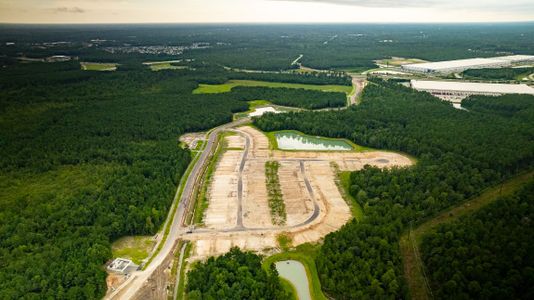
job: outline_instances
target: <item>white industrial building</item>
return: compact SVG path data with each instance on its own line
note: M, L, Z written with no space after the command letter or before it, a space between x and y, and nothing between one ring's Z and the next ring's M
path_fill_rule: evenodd
M462 72L468 69L498 68L505 67L510 67L517 64L526 63L534 63L534 56L526 55L512 55L510 56L506 56L490 58L477 58L456 60L422 63L401 65L401 69L405 71L418 73L433 74L448 74Z
M461 103L461 101L469 96L474 95L500 96L506 94L527 94L534 95L534 88L531 87L525 84L503 84L481 83L468 82L448 81L411 80L411 87L419 91L423 91L428 92L441 99L455 103Z

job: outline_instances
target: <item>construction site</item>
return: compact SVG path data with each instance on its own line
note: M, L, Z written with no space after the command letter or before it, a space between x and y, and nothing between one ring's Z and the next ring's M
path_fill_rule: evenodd
M203 225L182 237L193 242L190 260L199 260L226 253L233 245L243 249L267 254L275 252L279 249L278 236L282 234L290 238L293 246L309 242L318 242L329 233L337 230L352 218L351 211L336 183L337 171L355 171L369 165L386 168L395 166L402 167L412 165L411 160L407 157L396 153L381 151L350 152L334 151L284 151L272 149L265 134L250 126L241 126L232 130L236 135L225 136L225 148L218 160L212 179L209 183L208 194L209 204L204 214ZM269 192L266 183L266 164L269 160L279 162L278 175L285 209L284 224L274 224L269 203Z

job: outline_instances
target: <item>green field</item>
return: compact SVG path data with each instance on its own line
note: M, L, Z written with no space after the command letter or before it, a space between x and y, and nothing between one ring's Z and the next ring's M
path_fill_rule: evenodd
M155 243L152 236L127 236L119 239L112 244L112 253L114 258L120 257L130 259L136 264L140 264L145 258L147 258Z
M214 85L204 84L200 84L198 88L193 91L194 94L198 94L221 93L230 92L232 88L238 86L259 87L282 88L289 88L314 90L326 92L342 92L347 94L350 94L352 90L352 86L330 85L322 85L300 84L287 83L273 82L257 81L251 80L231 80L226 83Z
M118 64L112 63L101 63L87 62L84 62L80 63L82 70L89 71L116 71L117 69Z

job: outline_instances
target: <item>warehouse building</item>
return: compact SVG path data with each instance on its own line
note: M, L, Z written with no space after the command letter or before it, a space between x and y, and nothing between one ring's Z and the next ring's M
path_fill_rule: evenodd
M401 65L402 71L430 74L442 74L440 75L463 72L468 69L499 68L506 67L510 67L514 65L525 63L534 63L534 56L526 55L513 55L509 56L506 56L490 58L477 58L456 60L422 63Z
M525 84L500 84L482 83L447 81L411 80L411 87L419 91L424 91L444 100L456 103L461 103L462 100L472 95L477 95L498 96L506 94L527 94L534 95L534 88L531 87Z

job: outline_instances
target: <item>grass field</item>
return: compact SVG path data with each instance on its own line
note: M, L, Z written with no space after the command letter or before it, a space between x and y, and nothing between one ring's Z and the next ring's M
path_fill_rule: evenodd
M193 91L194 94L200 94L219 93L230 92L233 87L240 86L259 87L282 88L292 88L299 89L315 90L327 92L342 92L347 94L350 94L352 90L352 86L330 85L322 85L300 84L287 83L273 82L257 81L249 80L231 80L226 83L215 85L204 84L200 84L198 88Z
M112 63L104 63L86 62L82 62L80 63L82 70L89 71L116 71L117 69L118 64Z
M130 259L136 264L140 264L143 259L147 258L155 243L152 236L128 236L119 239L112 244L112 253L114 258L120 257Z
M340 189L344 198L349 205L352 214L355 219L360 222L364 218L364 213L362 208L356 200L354 199L350 193L350 174L353 172L347 171L343 172L338 172L339 184Z
M409 230L402 235L400 241L400 249L402 254L404 266L404 274L410 290L411 298L415 300L422 299L431 299L431 292L424 272L424 268L419 251L419 246L422 240L423 235L429 232L439 225L453 221L465 215L470 214L493 202L503 196L512 194L519 190L523 185L533 178L534 172L529 172L517 176L501 184L485 190L480 196L471 199L458 206L454 207L443 212L423 223L413 230Z
M317 270L314 259L318 254L320 245L307 244L303 244L296 247L296 249L291 251L280 253L266 258L261 266L269 272L270 270L270 265L278 261L291 260L295 260L301 262L304 266L310 285L310 293L313 300L324 300L329 299L323 294Z

